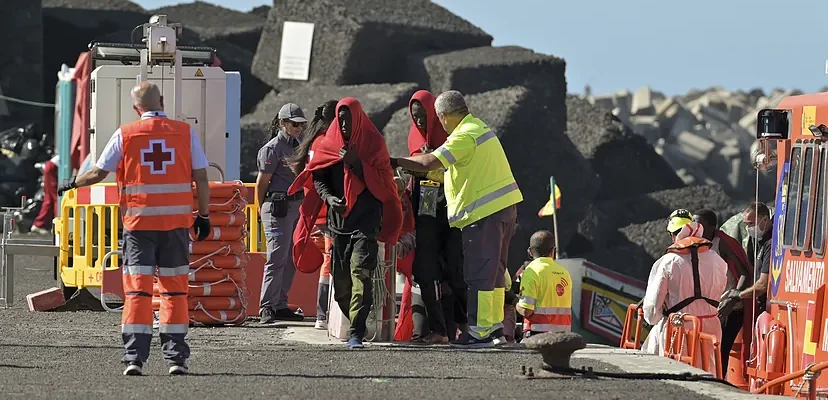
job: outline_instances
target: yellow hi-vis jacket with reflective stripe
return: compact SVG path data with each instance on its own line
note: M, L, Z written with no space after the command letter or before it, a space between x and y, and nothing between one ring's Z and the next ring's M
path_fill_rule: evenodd
M432 153L439 159L445 169L445 192L448 210L449 226L461 229L481 219L522 201L523 197L513 176L510 165L500 142L495 133L482 121L468 114L451 133L446 142Z
M572 281L569 272L551 258L541 257L531 262L524 270L520 277L520 297L518 306L525 309L535 311L530 317L524 319L524 331L551 332L567 332L571 330L572 318L571 314L572 302Z

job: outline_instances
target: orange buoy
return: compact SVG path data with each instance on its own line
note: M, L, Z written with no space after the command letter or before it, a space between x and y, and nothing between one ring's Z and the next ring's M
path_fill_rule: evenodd
M245 269L221 269L205 268L207 267L199 269L191 269L189 275L189 281L194 282L216 282L227 279L237 282L243 282L246 277Z
M242 226L246 224L246 216L244 210L239 210L234 212L215 212L211 211L210 214L211 226Z
M246 235L246 231L243 225L238 225L234 226L212 226L210 232L205 240L216 241L234 241L243 239ZM196 240L194 232L190 229L189 234L192 241Z
M247 205L247 202L241 194L240 194L232 198L226 199L218 199L213 202L209 203L209 208L210 212L229 212L231 213L240 210L244 210ZM197 200L198 199L194 198L194 203L196 209L197 207Z
M238 195L244 196L247 190L243 183L239 181L234 181L230 182L209 182L210 194L210 199L211 203L221 199L228 199Z
M200 309L198 310L193 310L189 311L190 319L193 322L200 323L206 325L222 325L243 322L246 318L244 313L240 310L204 310Z
M192 297L218 296L219 297L233 296L238 295L240 291L243 292L246 290L246 285L242 282L225 281L217 283L209 282L189 282L189 296ZM158 295L158 291L154 291L154 295Z
M196 269L201 267L212 268L230 269L245 268L250 258L245 254L240 255L220 256L191 255L190 260L190 267Z
M190 297L188 300L190 306L189 310L199 310L203 309L210 310L237 310L241 309L243 304L241 296L236 296L232 297Z
M219 256L240 255L244 254L247 250L243 242L239 241L195 241L190 243L190 254L192 255L197 254L202 255Z

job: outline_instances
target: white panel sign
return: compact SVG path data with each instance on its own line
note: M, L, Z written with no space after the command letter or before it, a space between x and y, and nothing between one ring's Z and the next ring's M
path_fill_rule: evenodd
M307 81L309 77L310 62L314 28L314 24L310 23L292 22L288 21L284 23L281 46L278 77L280 79L303 80Z

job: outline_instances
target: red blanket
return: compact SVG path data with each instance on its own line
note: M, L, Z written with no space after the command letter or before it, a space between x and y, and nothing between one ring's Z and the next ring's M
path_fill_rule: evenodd
M325 135L324 133L315 138L311 145L309 156L309 160L312 159L312 155L319 150L322 142L324 139ZM315 222L318 225L322 225L327 223L326 217L327 215L327 206L323 204L318 214L317 218ZM305 189L305 194L307 197L308 190L307 186Z
M752 281L752 272L746 253L738 241L719 229L714 233L714 238L719 238L720 247L725 245L727 248L722 258L726 261L729 271L737 280L741 274L740 269L747 269L747 278L749 282ZM720 248L719 254L723 253ZM740 263L742 267L740 268Z
M346 144L340 129L339 110L343 107L349 107L351 114L351 125L352 133L347 146L349 151L355 151L362 165L365 182L349 169L345 167L345 196L346 210L343 216L348 216L358 196L366 188L383 204L382 229L378 239L385 243L397 243L402 223L402 214L401 205L390 164L390 156L383 137L367 116L358 100L349 97L341 100L337 105L336 117L306 168L296 179L287 192L293 194L304 188L308 189L300 209L300 217L293 235L293 258L296 268L303 272L311 273L316 271L324 260L320 251L311 243L310 235L319 212L324 204L313 185L312 172L329 167L342 161L338 151Z
M434 105L436 99L434 95L426 90L420 90L413 95L409 103L409 115L411 115L411 106L414 101L419 101L422 105L426 112L426 132L421 131L413 121L413 116L408 138L408 147L411 155L421 154L421 148L426 142L430 149L435 149L442 145L446 140L448 136L437 117Z

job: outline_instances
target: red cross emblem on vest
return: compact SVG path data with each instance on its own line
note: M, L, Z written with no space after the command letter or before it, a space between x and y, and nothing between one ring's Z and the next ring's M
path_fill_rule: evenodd
M175 163L175 148L167 148L165 140L161 139L156 140L150 140L148 148L142 149L141 152L141 165L149 167L151 174L166 174L167 170L167 166L171 165Z

